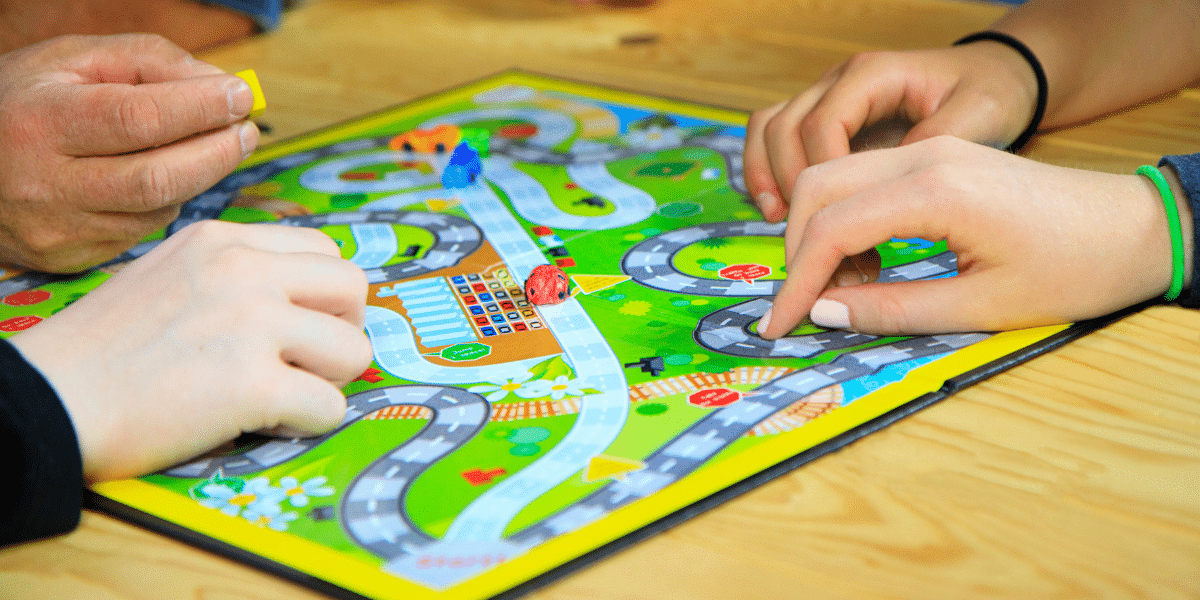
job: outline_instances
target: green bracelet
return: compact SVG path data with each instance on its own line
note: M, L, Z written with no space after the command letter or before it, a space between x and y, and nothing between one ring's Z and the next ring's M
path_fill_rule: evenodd
M1163 297L1168 302L1173 301L1180 295L1183 285L1185 263L1180 219L1173 192L1162 174L1156 167L1149 165L1143 165L1137 169L1136 173L1149 179L1156 187L1161 197L1165 207L1170 231L1172 252L1172 278L1170 287Z

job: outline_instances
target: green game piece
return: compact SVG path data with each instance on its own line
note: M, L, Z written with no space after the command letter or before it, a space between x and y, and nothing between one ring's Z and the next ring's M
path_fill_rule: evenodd
M461 140L464 142L482 158L487 157L490 149L490 133L488 129L464 127L460 129L462 137Z

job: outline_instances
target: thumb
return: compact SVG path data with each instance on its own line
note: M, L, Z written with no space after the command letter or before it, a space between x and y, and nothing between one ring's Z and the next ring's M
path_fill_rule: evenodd
M976 331L998 329L993 317L998 314L991 304L992 294L987 293L989 286L978 277L957 276L941 279L908 282L874 283L827 289L817 300L810 312L810 319L817 325L833 329L847 329L860 333L883 336Z
M1002 149L1012 142L1020 132L1021 124L1015 125L1016 129L1010 132L1014 125L1008 122L1011 118L990 95L979 93L961 92L953 95L934 112L914 125L901 142L901 146L942 135L949 135L995 148Z
M261 431L292 437L305 437L319 435L337 427L344 418L347 406L345 396L335 386L324 379L298 368L289 368L280 379L271 402L273 414L263 421L275 424Z

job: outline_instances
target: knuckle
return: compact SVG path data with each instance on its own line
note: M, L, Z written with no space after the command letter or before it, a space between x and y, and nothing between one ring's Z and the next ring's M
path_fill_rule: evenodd
M119 134L131 145L139 147L147 147L153 145L155 141L155 134L162 129L163 115L162 109L154 98L149 95L130 93L122 88L123 92L116 102L119 127Z
M167 56L180 55L185 54L185 51L162 35L155 33L131 33L128 38L131 45L137 47L147 54Z
M926 198L949 195L962 188L964 183L962 170L952 163L941 161L937 161L922 170L917 176L918 185L927 192L921 197Z
M822 175L825 169L823 162L822 164L809 166L799 171L792 186L792 197L797 199L810 200L821 199L825 185L825 179Z
M831 236L836 234L836 224L828 210L817 210L809 219L805 226L803 238L809 240L822 240L827 239Z
M845 63L846 70L855 70L860 69L875 62L879 57L880 51L863 51L855 54L849 57Z
M178 194L178 183L174 173L169 166L160 162L150 162L143 165L135 174L132 186L135 202L140 202L143 210L154 210L173 203Z
M904 305L899 302L896 298L888 294L880 294L875 310L877 321L872 328L881 334L893 334L912 331L909 314Z

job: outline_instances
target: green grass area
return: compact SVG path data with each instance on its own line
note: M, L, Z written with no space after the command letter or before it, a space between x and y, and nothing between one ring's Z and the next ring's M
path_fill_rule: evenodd
M784 261L783 239L779 237L755 236L746 237L712 238L691 244L681 250L674 256L673 264L676 269L688 275L706 279L720 279L719 272L721 268L731 265L746 264L759 264L771 268L771 273L759 279L770 280L784 279L786 275Z
M309 505L302 508L293 507L285 501L281 505L282 510L297 512L298 518L288 523L287 532L367 560L382 562L377 557L363 550L346 537L337 518L326 520L313 520L313 508L321 506L333 506L354 478L371 463L404 443L427 425L425 420L410 419L406 420L361 420L351 425L321 445L292 460L261 472L239 476L246 480L265 476L276 486L282 477L291 476L303 482L317 476L325 476L328 480L327 484L337 492L331 497L313 497ZM152 475L143 479L186 496L190 487L203 480Z
M467 445L436 463L414 483L408 497L406 506L414 523L429 535L436 537L442 536L453 520L468 504L509 475L516 473L541 457L569 432L576 419L576 414L535 419L490 423ZM489 483L474 485L463 474L476 469L483 471L503 469L506 474L498 476ZM523 434L529 436L528 428L541 429L532 438L541 440L531 443L520 443Z
M556 207L567 214L588 217L602 216L614 212L614 207L610 202L604 201L604 206L599 207L590 205L584 202L585 198L594 197L592 193L581 187L569 187L573 182L565 169L560 166L517 163L515 167L538 180L546 189Z

